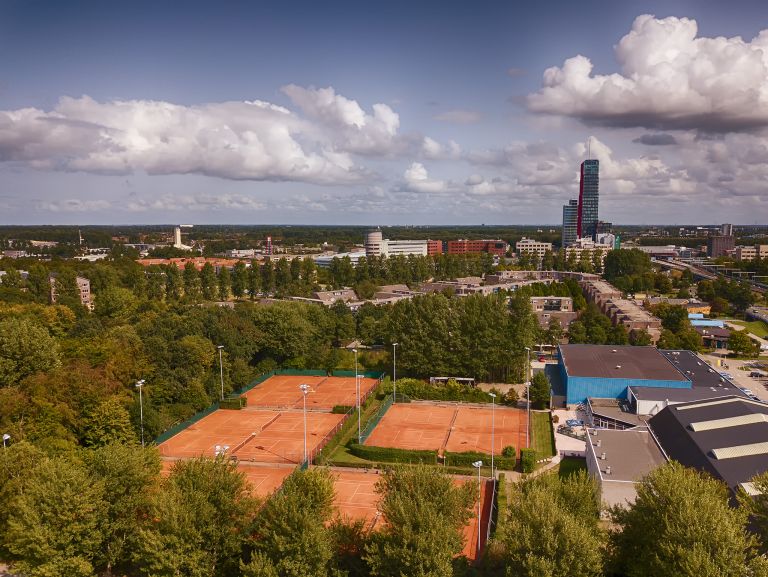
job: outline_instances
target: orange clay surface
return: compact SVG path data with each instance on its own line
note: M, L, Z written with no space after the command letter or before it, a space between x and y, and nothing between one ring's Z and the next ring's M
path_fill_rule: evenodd
M353 520L361 519L365 520L367 530L376 530L383 526L384 521L378 512L377 507L379 496L375 491L375 485L381 476L373 471L367 473L362 470L341 471L335 470L331 473L335 480L336 495L334 504L340 514ZM472 515L464 530L464 546L462 554L473 560L477 557L477 506L475 505ZM485 545L490 512L492 484L483 482L483 491L481 497L482 526L481 537L481 548ZM455 477L454 481L457 486L469 481L476 489L478 481L474 478L460 477Z
M303 458L303 411L284 412L252 409L236 410L224 410L220 409L198 421L165 442L160 444L158 448L162 457L189 458L201 456L214 457L216 446L230 446L226 454L236 456L239 460L298 464ZM307 449L310 454L341 421L344 415L327 413L307 412Z
M336 405L342 405L355 406L357 397L355 381L355 377L294 376L290 375L274 375L244 394L247 398L248 407L277 408L303 408L302 391L298 388L302 384L309 384L311 389L307 396L307 410L330 410ZM369 378L359 377L361 400L369 393L375 386L378 380Z
M416 403L392 405L367 440L366 445L407 449L457 452L476 451L490 454L492 446L491 423L493 409L459 405L455 403L424 404ZM526 414L523 410L507 407L495 407L493 453L499 455L505 446L512 445L518 450L525 445L525 432Z

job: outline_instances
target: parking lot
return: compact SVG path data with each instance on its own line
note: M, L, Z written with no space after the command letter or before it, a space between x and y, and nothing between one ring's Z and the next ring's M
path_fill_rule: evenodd
M724 359L719 356L707 354L702 354L701 357L711 364L718 372L727 374L728 378L741 389L750 392L759 399L764 401L768 401L768 378L754 376L750 376L751 373L759 373L768 374L765 368L761 369L755 366L755 363L766 364L762 361L750 361L730 359ZM724 362L723 366L717 366L719 361ZM742 370L743 366L747 370Z

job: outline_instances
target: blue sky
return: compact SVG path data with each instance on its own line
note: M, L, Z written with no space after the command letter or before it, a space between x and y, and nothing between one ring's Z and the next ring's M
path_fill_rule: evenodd
M618 223L766 222L768 189L768 31L768 9L759 2L455 2L62 2L7 0L0 2L0 223L359 223L364 224L559 223L562 204L577 194L577 171L589 136L593 155L601 160L601 218Z

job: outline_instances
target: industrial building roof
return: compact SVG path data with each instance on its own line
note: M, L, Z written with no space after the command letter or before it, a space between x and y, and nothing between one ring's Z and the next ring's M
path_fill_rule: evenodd
M717 399L685 403L667 407L651 418L649 422L652 430L669 457L685 465L708 473L722 480L733 490L756 475L768 471L768 405L736 396L729 396Z
M640 380L689 381L671 362L654 347L621 346L613 345L568 344L560 346L560 352L568 377L619 378Z
M611 429L590 429L587 440L587 449L594 454L595 460L599 467L601 480L610 481L636 482L653 470L667 462L664 454L646 427L639 427L634 429L621 430Z

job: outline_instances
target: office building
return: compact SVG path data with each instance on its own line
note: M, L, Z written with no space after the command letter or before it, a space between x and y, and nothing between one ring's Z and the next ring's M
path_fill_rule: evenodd
M568 204L563 206L562 229L562 247L567 247L575 243L578 237L578 200L574 199L570 199Z
M595 159L588 159L581 163L580 180L580 187L578 211L577 226L577 234L580 239L586 237L595 240L597 232L598 221L599 193L599 161Z
M428 256L430 244L436 241L420 240L394 240L384 239L381 231L377 229L373 231L369 231L366 235L364 244L366 257L390 257L400 255L407 256L411 255L424 256ZM436 250L438 245L432 244L432 250Z
M725 223L727 224L722 224L720 228L720 232L722 236L733 236L733 225L731 224Z
M749 261L754 260L757 258L764 259L768 259L768 245L755 245L753 246L739 246L735 248L734 257L739 261Z
M535 255L539 258L542 258L547 251L552 251L552 243L546 242L542 242L524 237L516 243L516 250L518 254L524 254Z
M461 239L453 241L448 241L447 246L447 254L486 253L493 254L499 256L504 256L509 248L505 241L498 239L488 240L490 239L474 240Z
M427 240L427 249L428 255L432 256L433 255L442 254L444 251L443 241L437 240Z
M707 255L711 258L715 258L727 255L727 252L735 249L735 237L731 236L712 236L707 239Z

